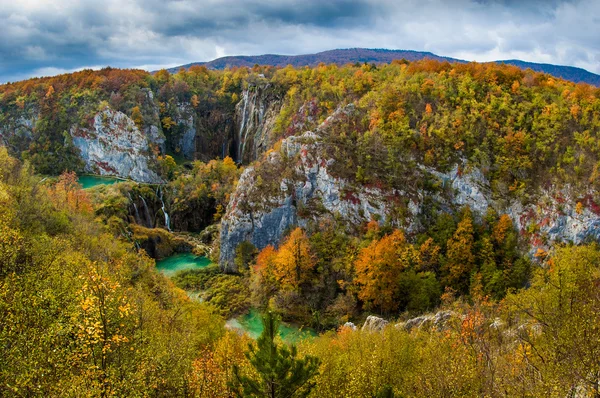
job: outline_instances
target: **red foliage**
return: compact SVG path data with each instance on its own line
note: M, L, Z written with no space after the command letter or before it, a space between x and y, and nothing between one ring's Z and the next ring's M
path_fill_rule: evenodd
M360 203L360 199L357 197L355 193L350 190L344 190L342 194L342 198L343 200L351 202L351 203L356 205Z

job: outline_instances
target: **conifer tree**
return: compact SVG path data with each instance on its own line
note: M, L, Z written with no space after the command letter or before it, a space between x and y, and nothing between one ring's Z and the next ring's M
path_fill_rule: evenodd
M238 397L293 398L308 396L315 384L311 380L318 371L319 361L317 357L307 356L303 359L297 358L297 350L295 345L291 345L288 349L287 345L279 345L275 341L280 322L279 317L269 311L262 318L264 330L257 340L256 345L250 344L249 351L245 354L254 371L249 374L242 374L237 364L233 366L233 376L232 388Z

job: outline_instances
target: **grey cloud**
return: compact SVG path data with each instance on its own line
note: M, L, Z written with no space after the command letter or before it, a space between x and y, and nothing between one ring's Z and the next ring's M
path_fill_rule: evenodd
M600 29L600 2L592 0L423 0L357 0L201 0L106 0L102 2L90 0L53 0L26 2L0 0L0 81L20 79L42 73L92 66L110 65L115 67L170 66L213 58L222 55L274 53L297 54L343 47L381 47L430 51L442 55L485 61L495 59L520 58L527 61L576 65L599 72L600 43L597 39Z

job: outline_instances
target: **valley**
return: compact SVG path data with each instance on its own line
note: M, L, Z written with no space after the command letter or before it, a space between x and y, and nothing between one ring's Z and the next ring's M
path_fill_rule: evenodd
M253 375L248 352L263 343L266 329L260 314L273 314L283 322L271 340L319 363L309 396L376 396L390 390L401 396L551 396L554 391L593 391L598 382L597 338L600 219L599 175L600 91L596 87L509 65L403 59L386 64L319 64L309 67L259 65L212 70L197 65L172 73L108 68L0 85L0 305L2 354L0 395L79 395L88 390L92 396L231 396L233 368ZM42 365L21 354L29 346Z

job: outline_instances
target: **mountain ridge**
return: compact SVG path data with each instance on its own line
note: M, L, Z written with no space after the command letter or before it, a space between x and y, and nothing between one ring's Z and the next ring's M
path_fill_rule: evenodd
M440 61L463 63L468 63L469 61L450 57L442 56L425 51L358 48L349 48L347 49L337 49L309 54L291 55L273 54L251 55L227 56L204 62L195 62L167 69L170 73L176 73L180 68L188 69L194 65L205 66L210 69L224 69L228 67L251 67L256 64L283 67L290 65L295 67L310 66L315 66L322 62L343 65L349 63L389 63L395 60L405 59L410 62L428 58ZM491 61L495 63L513 65L523 69L531 69L537 72L541 72L578 83L585 83L600 87L600 75L588 71L582 68L571 66L531 62L515 59Z

